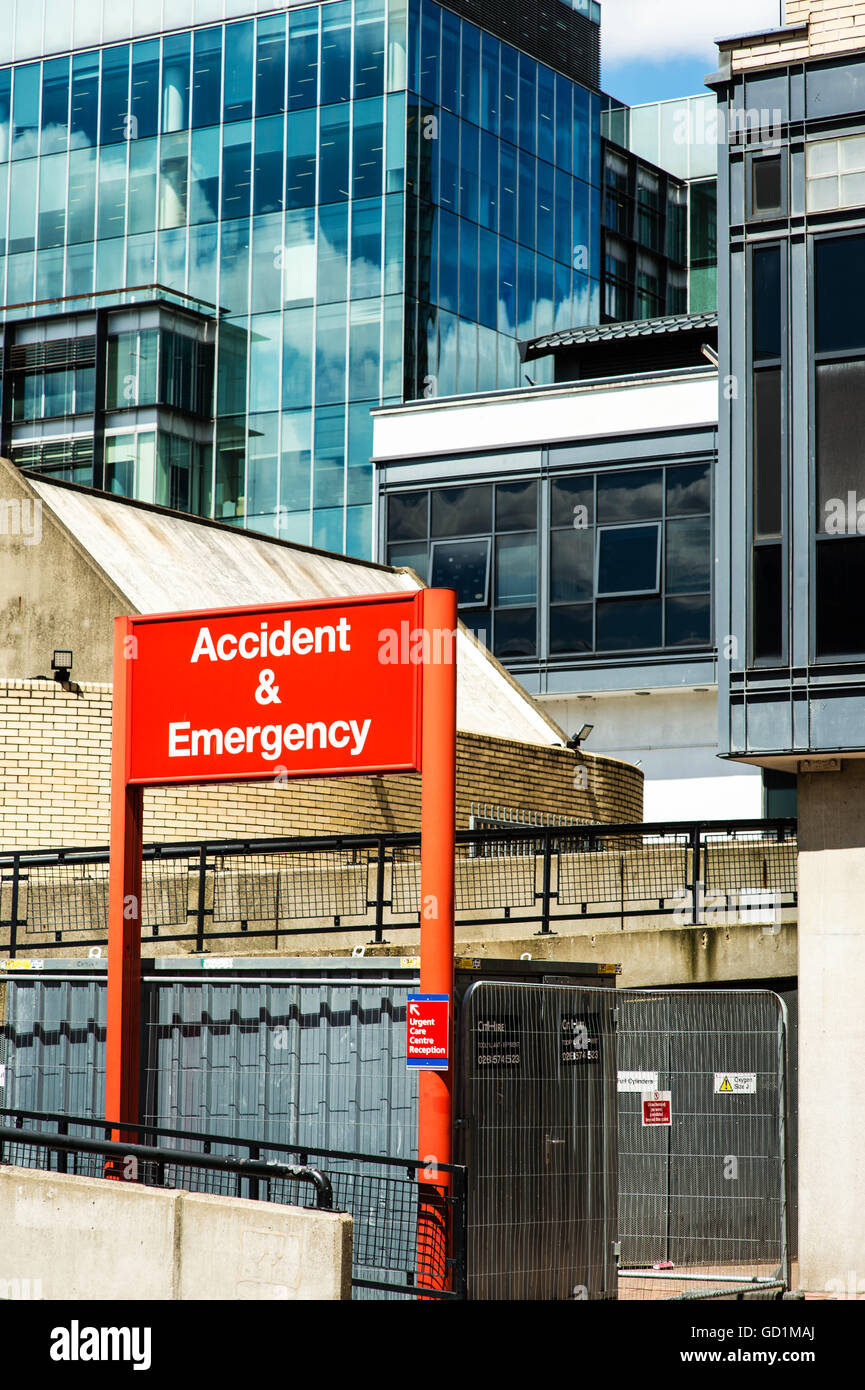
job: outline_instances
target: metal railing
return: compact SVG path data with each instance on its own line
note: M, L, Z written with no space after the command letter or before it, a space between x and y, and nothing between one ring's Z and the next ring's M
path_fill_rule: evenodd
M736 913L753 923L797 902L796 821L791 819L571 826L511 826L458 831L456 848L455 903L459 928L510 922L547 935L576 920L612 919L624 927L627 919L674 915L682 925L701 925L713 912ZM215 939L270 938L275 947L288 939L332 933L360 933L376 944L419 926L420 836L415 833L147 844L143 850L142 941L192 942L198 952ZM65 848L0 853L0 956L39 955L73 945L107 945L108 848Z
M0 1164L97 1177L129 1177L140 1184L345 1212L353 1217L352 1284L355 1289L396 1296L456 1300L466 1297L467 1170L461 1165L437 1164L438 1172L449 1174L447 1184L430 1182L425 1164L417 1160L290 1145L142 1123L115 1122L42 1111L0 1108ZM450 1290L428 1285L419 1277L429 1256L438 1252L452 1273ZM116 1143L111 1135L135 1136Z

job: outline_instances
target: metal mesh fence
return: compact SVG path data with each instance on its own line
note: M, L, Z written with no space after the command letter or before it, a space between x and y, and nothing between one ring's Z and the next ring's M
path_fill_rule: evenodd
M703 844L704 880L707 893L738 893L749 890L796 898L797 889L797 836L795 830L788 828L769 835L743 831L722 835L707 834Z
M368 851L330 851L298 854L258 854L253 859L235 858L218 860L213 875L213 919L221 923L264 921L276 924L294 920L365 915L368 905Z
M26 871L26 887L23 895L25 930L33 934L68 931L107 930L108 914L108 864L57 864L32 867Z
M658 903L684 899L687 893L692 856L689 851L689 837L686 832L667 836L639 837L594 836L576 841L561 841L558 852L558 902L562 904L605 903L609 904Z
M497 852L499 842L492 842L489 853L479 853L477 844L457 846L454 881L455 910L481 912L494 903L498 908L533 907L536 901L536 856L534 842L526 842L522 854ZM395 914L416 916L420 911L420 851L418 847L397 848L393 851L392 886L392 909Z
M574 916L618 920L687 911L687 922L700 925L719 904L736 910L736 920L762 921L761 912L780 925L780 908L796 906L796 824L791 821L682 824L608 827L521 823L458 833L455 863L455 906L479 925L505 921L515 912L546 934ZM147 846L144 858L142 920L144 940L156 938L164 928L194 940L204 949L207 938L274 933L279 936L324 931L373 932L378 943L386 932L415 929L420 911L420 836L339 836L329 840L282 840ZM68 938L104 945L108 928L108 853L103 850L58 850L0 854L0 950L13 955L26 943L45 952L58 950Z

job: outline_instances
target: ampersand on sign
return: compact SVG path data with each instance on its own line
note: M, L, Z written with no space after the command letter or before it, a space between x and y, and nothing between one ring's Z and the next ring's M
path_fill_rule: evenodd
M259 673L259 684L255 693L255 699L260 704L282 703L278 693L280 687L272 685L276 675L272 669L264 668Z

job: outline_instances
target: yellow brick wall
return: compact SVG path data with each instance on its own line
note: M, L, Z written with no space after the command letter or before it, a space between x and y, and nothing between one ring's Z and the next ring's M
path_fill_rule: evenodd
M111 687L103 684L82 685L80 693L62 691L53 681L0 680L0 734L2 786L0 849L104 845L108 842L110 801ZM393 775L385 778L285 779L285 784L256 783L160 788L145 792L145 839L178 840L417 830L420 816L420 778ZM584 754L587 789L574 789L575 754L567 749L525 745L502 739L460 734L457 743L457 825L467 828L472 801L531 811L551 812L605 822L642 820L643 782L641 770L620 761Z
M785 21L789 26L808 22L809 27L806 35L798 35L785 39L750 40L743 44L730 47L733 71L745 71L865 49L865 7L860 0L787 0Z

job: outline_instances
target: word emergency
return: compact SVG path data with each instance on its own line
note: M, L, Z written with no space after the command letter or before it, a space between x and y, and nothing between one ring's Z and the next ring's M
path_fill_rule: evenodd
M289 752L329 748L348 749L350 756L356 757L362 752L373 721L367 717L362 723L356 719L335 720L329 724L319 721L300 723L235 726L224 731L218 727L193 729L189 721L168 724L168 757L204 756L258 752L264 760L275 761L284 749Z

